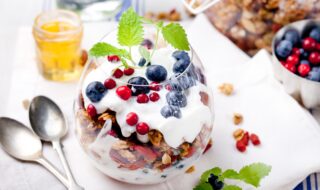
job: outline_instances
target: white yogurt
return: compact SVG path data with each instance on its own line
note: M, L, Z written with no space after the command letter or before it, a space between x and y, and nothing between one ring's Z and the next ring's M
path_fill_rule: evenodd
M84 99L84 103L86 108L89 104L93 104L99 114L105 112L108 108L116 112L116 119L121 128L122 135L128 137L134 133L135 133L135 127L129 126L126 122L126 115L131 112L135 112L139 118L139 122L145 122L149 125L150 129L156 129L162 133L166 143L173 148L176 148L184 142L192 143L201 130L202 126L205 125L210 126L212 122L212 115L208 106L205 105L201 102L200 91L207 92L207 87L197 81L196 85L185 91L187 98L187 106L183 108L180 108L182 117L180 119L173 117L165 118L161 115L160 111L163 106L167 105L166 96L168 92L165 88L159 91L160 99L156 102L149 102L145 104L138 104L134 95L127 101L123 100L116 94L115 90L116 88L109 90L101 100L100 102L94 103L90 101L85 92L87 85L94 81L99 81L103 83L105 79L111 77L113 70L118 67L122 63L113 63L109 62L104 58L99 58L98 61L100 66L88 74L83 83L82 92ZM151 61L152 64L156 64L164 66L168 72L168 78L174 75L172 68L175 61L171 54L176 50L169 48L164 48L155 51ZM131 78L135 76L141 76L145 78L145 68L140 69L135 69L134 75L128 76L124 76L117 80L117 86L126 85L126 82ZM140 58L136 47L133 51L133 57L136 61ZM146 136L142 137L140 135L139 139L143 142L147 142Z

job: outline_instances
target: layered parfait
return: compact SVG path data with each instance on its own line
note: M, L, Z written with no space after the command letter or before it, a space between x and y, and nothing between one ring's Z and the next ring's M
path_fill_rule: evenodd
M178 24L151 23L140 18L131 8L130 9L121 16L118 30L106 36L102 42L96 44L90 51L91 56L94 57L88 65L82 77L79 93L76 103L75 109L77 125L77 136L82 147L92 160L95 165L104 173L118 180L138 184L147 184L158 183L185 171L198 159L205 149L210 139L213 120L212 107L212 96L210 90L207 86L201 63L193 51L189 49L189 45L183 28ZM143 33L143 22L156 25L156 32L151 32L147 40L142 38L148 35Z

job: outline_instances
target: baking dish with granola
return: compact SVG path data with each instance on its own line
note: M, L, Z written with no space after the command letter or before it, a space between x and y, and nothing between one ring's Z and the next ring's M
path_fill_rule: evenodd
M74 109L76 121L76 135L82 148L99 170L111 177L121 181L137 184L149 184L160 183L185 171L203 154L210 139L213 125L213 103L211 90L207 84L202 65L200 60L190 46L186 47L178 46L180 49L175 48L160 37L158 32L150 31L144 34L144 38L139 45L131 46L128 51L115 47L119 46L119 38L121 26L118 30L110 33L90 50L91 55L94 55L87 64L81 79ZM183 28L176 24L170 24L156 30L169 30L173 28L178 33ZM130 16L130 18L136 16L129 11ZM187 39L182 39L179 35L180 42Z
M271 52L271 45L273 37L278 30L283 26L294 21L310 18L319 18L320 14L320 0L303 0L305 1L297 0L222 0L206 11L206 14L217 29L227 36L229 38L239 47L250 55L254 55L258 50L264 48Z

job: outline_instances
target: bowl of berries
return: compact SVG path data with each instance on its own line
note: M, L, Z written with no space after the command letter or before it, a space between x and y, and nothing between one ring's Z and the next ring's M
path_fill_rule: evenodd
M284 86L285 90L304 106L309 109L318 108L320 107L320 21L314 20L304 20L289 24L278 31L273 40L273 63L276 77Z
M177 23L164 24L163 22L155 22L142 19L130 8L121 17L118 29L105 36L101 41L93 46L90 51L90 58L81 77L74 108L76 128L76 136L83 150L97 168L105 174L113 178L124 182L136 184L153 184L162 182L184 172L198 160L206 149L211 137L211 133L213 125L213 103L211 90L207 84L201 61L189 45L184 29ZM152 25L155 30L148 30Z

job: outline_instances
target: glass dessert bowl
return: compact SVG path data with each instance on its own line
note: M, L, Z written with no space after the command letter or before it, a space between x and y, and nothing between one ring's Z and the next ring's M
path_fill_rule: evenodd
M202 155L210 140L213 123L213 102L211 90L207 85L202 63L193 50L187 51L177 50L164 42L155 39L151 41L155 35L151 32L149 36L146 35L141 45L130 48L131 62L123 62L122 58L116 55L100 56L94 57L88 62L82 75L74 108L76 123L76 135L82 148L97 168L110 177L125 182L136 184L153 184L162 182L184 172ZM101 43L107 42L118 47L117 36L116 31L105 36ZM150 52L149 59L142 57Z

